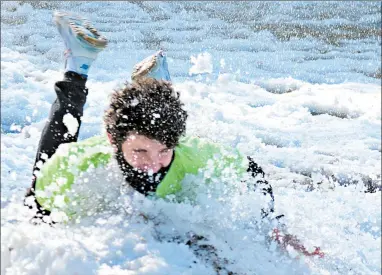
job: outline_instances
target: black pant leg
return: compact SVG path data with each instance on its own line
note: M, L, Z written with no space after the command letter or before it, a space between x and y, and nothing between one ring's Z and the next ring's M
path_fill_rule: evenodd
M74 72L66 72L62 81L56 82L54 87L57 97L52 106L50 111L49 118L42 132L33 169L32 187L27 189L26 197L33 196L36 182L35 172L40 170L41 165L55 153L60 144L65 143L75 142L77 141L81 124L81 119L83 115L83 110L88 92L88 90L85 86L87 79ZM66 114L69 114L78 121L78 128L75 134L71 135L63 122L63 119ZM39 210L41 206L35 201Z

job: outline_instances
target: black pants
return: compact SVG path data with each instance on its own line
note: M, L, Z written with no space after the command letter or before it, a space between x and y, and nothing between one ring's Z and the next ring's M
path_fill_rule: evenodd
M57 95L56 99L52 105L48 120L42 132L37 152L33 169L33 173L32 186L27 190L26 197L35 196L35 189L36 179L35 172L38 171L40 166L55 153L60 144L65 143L76 142L78 138L84 106L86 101L88 90L85 86L87 79L74 72L66 72L64 75L64 79L55 83L54 89ZM63 122L63 119L66 114L69 114L75 118L78 122L79 127L74 135L71 135ZM35 199L39 214L49 214L49 211L44 211Z

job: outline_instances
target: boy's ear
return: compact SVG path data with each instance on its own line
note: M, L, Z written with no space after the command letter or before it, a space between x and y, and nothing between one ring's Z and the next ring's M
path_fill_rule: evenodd
M111 134L107 132L107 136L110 143L113 144L113 140Z
M115 152L117 152L117 148L114 143L113 140L112 135L111 134L107 132L107 136L110 143L114 149Z

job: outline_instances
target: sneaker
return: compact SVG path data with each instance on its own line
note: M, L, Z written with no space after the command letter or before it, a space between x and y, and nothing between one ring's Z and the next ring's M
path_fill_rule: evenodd
M162 80L171 81L171 80L165 53L161 50L150 56L146 58L134 66L131 78L133 82L143 78L153 78L158 80Z
M66 63L65 67L66 71L73 71L86 76L91 64L96 58L99 52L103 50L107 45L108 41L104 36L100 35L98 31L94 28L88 20L72 13L64 12L54 12L54 20L59 32L63 39L66 47L65 55L66 59Z

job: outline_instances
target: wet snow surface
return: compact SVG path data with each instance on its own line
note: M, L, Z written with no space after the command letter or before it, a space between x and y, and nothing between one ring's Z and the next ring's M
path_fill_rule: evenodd
M364 193L364 184L380 187L381 173L381 7L379 2L240 2L105 2L71 3L53 2L25 3L9 2L1 3L1 236L1 274L229 274L346 274L379 274L381 267L381 192ZM236 183L217 179L213 187L203 185L202 175L185 182L185 188L192 186L197 195L194 202L177 203L144 199L140 196L110 191L108 198L114 198L115 202L72 223L58 225L53 228L46 225L36 226L29 223L32 214L22 206L22 197L31 180L31 171L39 138L51 104L55 98L53 86L63 75L63 43L51 20L54 9L74 11L85 14L111 43L92 66L88 83L89 93L80 134L80 140L102 133L102 115L111 91L129 79L133 65L160 48L166 50L172 78L189 113L188 134L201 136L241 150L244 154L251 155L265 170L274 190L276 210L283 215L288 231L298 236L310 251L319 246L326 254L325 258L296 259L266 242L267 227L260 230L255 226L261 204L255 194L224 193L224 186ZM118 188L120 182L106 183L107 172L98 171L88 182L90 188L104 192ZM68 116L66 122L69 134L77 131L78 123Z

